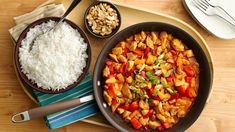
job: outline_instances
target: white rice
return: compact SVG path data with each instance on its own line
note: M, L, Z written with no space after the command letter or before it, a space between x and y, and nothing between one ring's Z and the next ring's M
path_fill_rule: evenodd
M76 82L79 77L83 72L83 69L86 65L86 60L88 56L86 52L87 48L87 43L84 42L84 40L78 31L74 29L68 24L65 22L62 23L53 30L42 35L36 39L31 51L29 50L33 39L40 34L41 34L54 26L57 23L54 21L50 21L38 25L31 29L27 34L26 38L22 41L22 45L19 50L19 59L22 71L26 76L40 87L44 89L56 91L55 90L65 89L68 86Z

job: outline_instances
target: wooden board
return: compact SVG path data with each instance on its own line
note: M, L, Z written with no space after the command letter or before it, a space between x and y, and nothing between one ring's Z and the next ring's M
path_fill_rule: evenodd
M233 88L235 88L232 82L235 75L235 63L234 61L235 55L232 51L235 49L235 45L231 45L235 42L235 40L223 41L216 38L207 33L192 21L183 8L180 0L176 0L173 5L171 0L148 0L150 1L137 0L133 1L129 0L112 0L115 2L122 3L144 8L148 8L149 10L163 12L180 18L196 28L203 36L207 40L208 44L212 51L213 57L215 64L215 78L214 91L211 99L202 114L197 121L188 131L219 131L226 130L230 131L235 130L233 126L235 119L235 114L232 112L235 107L235 98ZM18 1L20 0L14 0L10 1L2 0L1 2L8 4L6 5L0 5L1 14L0 19L0 54L1 58L0 67L0 105L1 110L0 113L1 117L0 130L5 131L31 131L33 130L48 131L42 120L37 120L22 124L13 124L9 121L12 114L35 106L32 101L28 99L28 98L20 88L14 73L12 62L12 47L10 38L8 34L7 30L14 25L11 17L25 13L32 10L44 0L39 0L33 3L28 0ZM78 130L89 131L96 129L96 131L110 131L112 129L100 127L79 122L57 130L60 131L74 131ZM74 13L69 16L78 21L78 16ZM101 49L103 45L94 45L93 49ZM136 23L126 19L127 24L126 26ZM99 52L92 54L95 59ZM80 12L84 11L80 8L76 8ZM147 19L142 17L141 19Z

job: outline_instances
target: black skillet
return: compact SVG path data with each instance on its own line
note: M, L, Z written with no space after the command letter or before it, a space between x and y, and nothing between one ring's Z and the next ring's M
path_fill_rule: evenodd
M109 122L116 128L120 131L130 131L141 132L146 130L140 129L142 130L136 130L131 127L131 125L123 121L119 115L115 113L112 113L111 109L106 104L103 97L103 82L102 71L105 65L105 61L108 57L108 53L110 53L112 48L121 41L130 36L142 31L166 31L171 34L175 37L179 38L183 43L187 45L188 48L193 50L195 56L200 66L198 67L200 68L199 83L198 96L195 101L192 107L185 117L181 119L178 123L171 128L164 131L169 132L183 131L190 127L197 119L202 111L205 105L211 88L212 82L211 71L208 60L203 50L193 37L192 37L187 33L181 29L177 27L165 23L155 22L144 22L146 23L141 23L133 25L121 31L113 37L107 42L105 46L102 50L95 65L93 82L94 90L96 101L102 113Z

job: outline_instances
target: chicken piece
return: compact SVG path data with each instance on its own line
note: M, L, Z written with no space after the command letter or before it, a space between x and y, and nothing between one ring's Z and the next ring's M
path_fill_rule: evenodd
M135 60L137 57L138 56L132 53L127 53L127 59L133 61L131 60Z
M134 41L130 44L129 49L130 51L134 51L135 50L137 46L137 42L135 41Z
M135 111L131 113L129 117L131 118L131 119L140 114L141 113L137 110L135 110Z
M191 50L186 50L185 52L184 50L184 54L183 52L184 56L187 56L189 58L194 56L193 51Z
M132 36L131 36L127 38L126 41L127 42L129 43L133 41L134 37Z
M134 63L136 65L141 64L145 64L145 59L136 59Z
M147 35L146 34L144 31L140 31L142 32L140 34L141 38L142 43L146 38Z
M152 39L150 38L152 37L147 36L146 41L146 45L152 49L154 49L154 43Z
M166 118L161 114L156 114L157 118L162 122L166 122Z
M168 35L166 31L162 31L161 33L160 31L160 36L159 36L161 40L167 39L168 37Z
M171 44L173 48L177 51L184 51L184 46L180 40L175 38L173 39Z
M182 57L178 57L176 61L176 65L179 67L183 65L183 61Z
M173 39L173 38L172 34L168 34L167 40L168 39L170 41L174 40Z
M190 84L191 87L194 88L196 87L196 79L194 78L192 78Z
M122 55L118 55L117 58L119 61L125 63L123 62L127 62L127 58Z
M161 126L160 122L156 121L151 121L150 119L149 123L149 127L152 129L155 129L160 126Z
M128 61L127 64L127 71L130 71L134 66L134 61Z
M142 38L141 34L135 34L134 36L134 40L138 42L139 42L143 39Z
M117 104L112 104L111 106L112 112L116 112L115 111L118 107L120 104L121 103L115 103Z
M157 47L157 55L162 55L160 54L164 51L163 50L161 46Z
M116 62L118 62L117 57L115 54L109 54L110 58Z
M117 108L117 112L120 114L124 113L125 110L122 108Z
M146 47L147 45L142 42L138 43L137 47L143 50L147 48Z
M177 116L180 117L184 117L186 113L184 110L180 110L177 112Z
M151 105L155 106L159 106L158 105L160 102L157 100L153 100L151 103Z
M140 122L143 126L147 125L149 121L149 117L145 118L141 117L139 120Z
M141 99L139 102L139 106L141 109L148 110L149 108L149 104L144 101Z
M110 106L112 101L112 97L108 95L107 91L104 91L103 93L104 99L108 104Z
M156 44L158 40L158 38L155 32L151 32L151 36L154 44Z
M118 76L117 77L120 82L123 83L125 82L124 76L120 73L116 75Z
M122 89L122 94L123 92L124 97L126 97L130 99L132 99L132 94L129 88L129 85L126 83L125 83Z
M115 83L118 81L114 78L116 77L111 77L109 78L104 82L110 84Z
M171 106L170 112L171 116L175 116L177 113L178 107L173 106L172 108Z
M155 60L156 62L157 57L150 54L147 59L146 62L146 64L150 65L154 64Z
M146 81L147 86L150 90L152 87L152 83L148 81Z
M122 47L116 47L112 49L112 53L115 55L118 55L122 54L123 50L122 51Z
M148 71L152 71L153 70L153 66L151 66L145 65L145 70Z
M121 91L122 87L119 87L121 86L117 83L114 83L114 88L115 94L119 97L123 96L122 95Z
M175 63L174 59L171 58L166 60L168 61L166 62L174 64Z
M123 118L127 118L131 113L130 111L125 110L122 115Z
M172 117L168 117L166 120L167 123L175 123L176 122L174 118Z
M171 52L167 52L164 57L165 57L165 59L173 58L173 56Z
M108 67L106 66L103 71L103 75L104 77L108 77L110 75L110 71Z
M126 47L126 43L123 41L122 41L118 43L115 48L118 48L119 47L123 49ZM113 52L113 54L114 54L114 53Z
M126 78L126 82L130 84L130 82L131 84L133 80L132 76L130 76Z
M186 59L185 58L182 60L184 65L190 65L190 62Z
M185 85L185 83L186 83L184 79L179 79L175 78L174 81L176 87Z
M114 69L118 71L120 69L121 65L120 63L113 63L113 67L116 68Z
M141 111L142 115L144 115L148 114L149 110L147 109L145 109Z

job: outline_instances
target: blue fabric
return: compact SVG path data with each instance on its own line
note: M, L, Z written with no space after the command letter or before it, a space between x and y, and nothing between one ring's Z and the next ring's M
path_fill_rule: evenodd
M66 110L49 115L45 117L45 120L47 124L50 129L55 129L63 126L68 125L75 122L91 116L95 114L99 111L98 107L95 101L96 100L94 100L87 103L82 104L79 106ZM84 96L88 95L93 94L92 80L89 74L87 74L83 81L76 87L70 90L63 93L57 94L46 94L41 92L35 91L34 92L35 95L40 105L42 106L53 103L61 101L68 100L75 98Z

